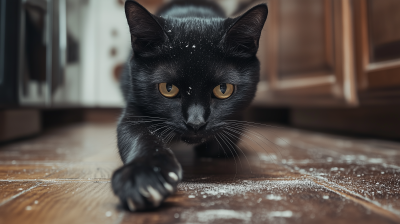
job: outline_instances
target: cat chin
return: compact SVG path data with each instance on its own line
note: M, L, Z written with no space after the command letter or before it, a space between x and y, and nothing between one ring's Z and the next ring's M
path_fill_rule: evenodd
M181 141L182 141L188 144L197 144L202 143L207 141L207 138L203 136L197 136L193 135L195 136L183 136L181 137Z

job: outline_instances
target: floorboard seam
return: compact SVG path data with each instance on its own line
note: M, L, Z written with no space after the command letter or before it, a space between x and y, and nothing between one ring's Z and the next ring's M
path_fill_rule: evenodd
M383 207L382 206L379 202L373 201L355 192L349 190L341 186L329 181L325 180L321 178L310 176L306 176L311 178L314 182L340 195L361 205L377 213L385 216L393 220L393 221L400 222L400 215L399 211L395 210L389 210Z
M301 172L294 170L290 165L284 165L293 172L296 172L303 175L306 175L306 178L310 178L314 182L319 185L350 200L365 207L366 208L391 219L396 222L400 222L400 211L394 210L389 210L385 208L378 202L374 201L348 189L333 182L326 180L325 178L312 176L312 175L306 172Z
M18 193L19 194L14 195L8 199L4 201L1 204L0 202L0 206L2 206L16 198L27 192L28 192L33 189L41 185L43 183L37 183L36 185L29 188Z

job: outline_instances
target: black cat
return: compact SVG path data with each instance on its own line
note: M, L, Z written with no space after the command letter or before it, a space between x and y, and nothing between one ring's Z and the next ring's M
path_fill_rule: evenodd
M223 147L220 133L227 127L233 126L230 120L239 119L243 110L254 98L259 77L259 62L256 56L260 35L268 14L268 7L264 4L256 6L237 18L225 18L224 13L216 4L206 1L173 1L164 7L154 16L137 2L128 0L125 4L125 11L130 30L133 53L122 76L122 89L127 104L118 123L118 149L124 165L114 172L112 179L112 185L114 192L120 199L123 206L133 211L158 207L167 196L173 194L182 178L182 168L167 145L174 137L191 144L197 144L196 151L202 155L214 156L222 153L235 156L234 151L220 151Z

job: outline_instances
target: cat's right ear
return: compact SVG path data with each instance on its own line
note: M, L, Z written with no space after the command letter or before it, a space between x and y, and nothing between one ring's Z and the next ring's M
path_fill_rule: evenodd
M156 17L149 12L141 5L135 1L131 0L127 0L125 3L125 12L131 35L131 39L132 47L135 53L140 54L153 51L158 46L159 46L168 38L165 33Z

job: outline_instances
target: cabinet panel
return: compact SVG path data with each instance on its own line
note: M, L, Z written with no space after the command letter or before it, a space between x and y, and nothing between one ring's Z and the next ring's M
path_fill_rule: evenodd
M301 73L329 70L329 67L326 56L326 48L327 44L332 45L332 43L326 43L325 16L325 1L317 0L305 0L301 1L295 0L281 0L278 5L279 9L278 15L279 37L279 76L283 78L288 76L292 76Z
M400 58L400 12L400 1L396 0L386 0L382 1L370 0L368 2L368 8L369 32L371 47L371 60L375 62L393 59Z
M400 1L396 0L385 0L383 1L369 0L367 5L368 9L369 32L371 48L371 60L375 62L400 58L400 12Z
M354 10L357 57L356 56L357 66L357 75L359 95L369 97L362 97L364 102L371 102L368 98L373 99L382 94L380 92L390 90L395 94L400 93L399 89L400 85L400 28L400 1L396 0L375 1L373 0L354 0ZM387 102L399 103L400 101L392 98Z
M355 92L354 42L351 10L352 2L348 0L306 0L302 1L294 0L270 0L268 4L270 9L266 33L269 37L265 39L268 43L266 49L260 48L260 51L267 51L269 60L266 62L268 67L268 80L260 83L258 92L255 100L255 104L264 104L285 106L306 105L320 106L339 105L357 105L358 101Z

